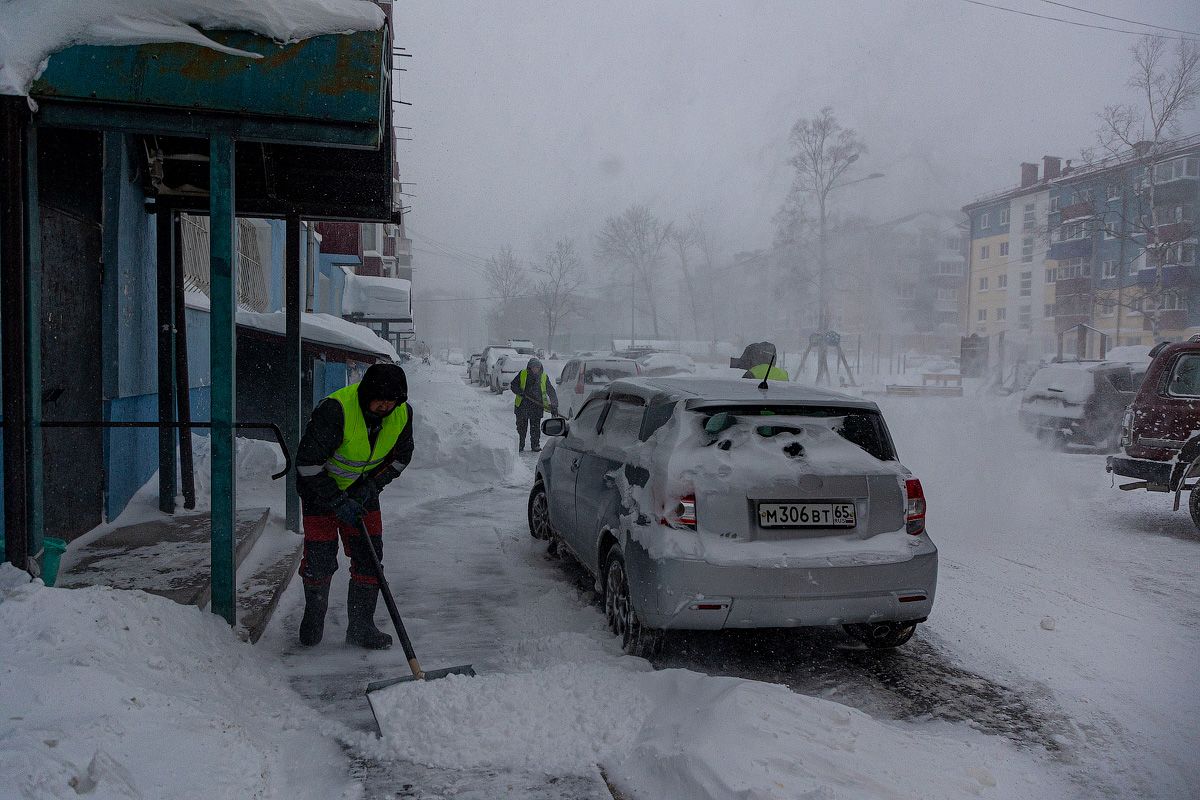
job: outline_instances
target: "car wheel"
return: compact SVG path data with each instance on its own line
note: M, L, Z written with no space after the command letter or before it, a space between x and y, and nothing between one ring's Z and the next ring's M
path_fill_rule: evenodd
M1200 530L1200 485L1198 485L1190 491L1188 506L1191 518L1196 527Z
M615 546L608 555L605 576L605 590L604 603L606 619L610 628L621 640L622 648L627 654L647 658L660 651L663 643L663 631L649 628L641 624L633 607L623 560Z
M540 481L534 487L529 498L528 509L528 520L530 533L532 537L539 540L548 541L553 539L554 535L549 522L548 501L544 486Z
M917 626L917 622L880 622L876 623L868 623L848 624L844 626L846 633L872 649L888 649L897 647L906 643L913 635Z

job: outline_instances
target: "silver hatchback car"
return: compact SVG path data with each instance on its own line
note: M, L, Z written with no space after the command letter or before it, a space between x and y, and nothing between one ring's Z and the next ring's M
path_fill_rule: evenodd
M587 401L571 421L553 417L542 424L551 440L540 456L528 505L530 534L567 550L593 574L604 593L607 620L629 653L653 653L666 630L838 626L873 648L903 645L932 610L937 579L937 550L925 529L925 501L921 484L898 461L885 423L875 404L841 394L785 383L760 384L738 379L636 378L619 380Z

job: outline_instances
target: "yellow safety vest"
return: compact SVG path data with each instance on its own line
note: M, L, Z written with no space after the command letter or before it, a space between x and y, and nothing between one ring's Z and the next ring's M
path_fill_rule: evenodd
M382 419L382 427L372 447L369 438L369 433L358 395L359 384L355 383L331 393L328 397L338 401L343 411L343 434L342 443L334 454L324 465L324 469L333 479L340 489L345 490L364 474L380 466L391 452L401 434L410 421L407 403L401 403L387 416Z
M514 402L515 407L520 407L524 398L524 391L526 387L528 373L528 369L521 371L519 375L519 384L521 389L521 393L516 395ZM544 407L549 405L548 393L547 388L548 378L547 373L543 371L540 377L540 389Z
M768 364L760 364L751 368L749 371L752 377L760 380L766 377L770 380L785 381L789 381L789 374L781 368L777 367L770 367L768 372Z

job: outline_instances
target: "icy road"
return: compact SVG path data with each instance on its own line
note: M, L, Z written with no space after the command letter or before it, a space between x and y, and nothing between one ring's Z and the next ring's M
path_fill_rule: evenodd
M373 721L361 690L368 681L407 671L400 652L362 653L343 646L345 567L336 577L325 643L309 651L293 644L303 598L293 584L260 647L279 652L295 689L324 715L363 732L344 745L368 797L547 798L700 797L747 789L747 797L1188 797L1200 780L1200 696L1191 679L1200 656L1200 584L1194 568L1200 541L1186 513L1172 513L1164 498L1112 489L1101 456L1042 450L1018 428L1013 401L984 397L892 401L882 404L902 459L926 485L931 533L941 550L941 577L933 615L908 645L890 653L865 652L835 631L685 634L654 664L623 656L606 630L591 582L577 565L551 558L526 533L525 506L533 462L516 457L510 397L499 398L462 381L460 368L410 368L419 458L384 497L385 563L424 667L473 662L481 676L469 685L448 681L400 691L383 741L372 740Z

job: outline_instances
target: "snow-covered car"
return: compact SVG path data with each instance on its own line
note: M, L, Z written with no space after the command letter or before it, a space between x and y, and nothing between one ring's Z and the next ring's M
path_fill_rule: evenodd
M530 356L534 356L536 351L532 341L525 339L508 339L507 346L514 349L520 354Z
M466 363L466 372L468 380L472 382L476 382L477 368L479 363L482 359L482 353L475 353L470 356Z
M1036 372L1023 393L1019 415L1022 424L1040 438L1062 444L1080 444L1117 450L1122 414L1134 398L1145 372L1145 365L1105 362L1056 363L1046 366Z
M674 352L660 352L650 354L637 359L640 369L640 374L647 376L673 376L696 373L696 365L693 359L685 354Z
M490 387L493 392L499 394L504 392L508 389L511 382L528 363L530 357L524 354L514 353L501 356L497 361L491 372Z
M573 358L565 363L556 382L561 414L569 419L582 407L583 403L592 393L605 387L612 381L619 378L641 375L639 364L631 359L604 356L595 358Z
M492 389L492 375L497 363L501 357L508 355L515 355L516 351L512 348L505 346L492 345L485 348L480 364L478 384L479 383Z
M527 506L530 534L569 551L599 581L608 622L629 652L653 652L667 629L767 628L838 625L870 647L896 647L907 641L932 610L937 577L938 553L925 528L925 498L920 482L900 463L878 406L861 399L793 384L773 384L763 391L752 381L681 378L621 378L588 400L572 421L557 416L542 423L549 440L541 455Z
M462 366L465 362L465 358L461 349L453 348L447 351L446 357L446 361L449 365L458 366Z

